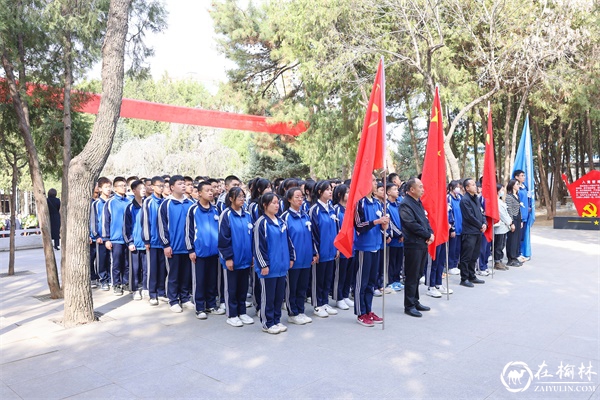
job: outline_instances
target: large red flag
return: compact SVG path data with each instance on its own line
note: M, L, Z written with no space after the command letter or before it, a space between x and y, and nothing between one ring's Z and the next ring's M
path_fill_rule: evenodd
M344 221L340 230L334 241L335 247L347 257L351 257L354 237L354 215L357 202L372 191L372 176L373 170L383 168L384 164L385 150L385 80L383 59L379 64L367 109L354 167Z
M499 221L499 215L496 174L493 137L492 118L491 108L488 109L488 121L487 132L485 138L485 146L484 169L482 184L482 198L484 199L485 209L485 213L487 221L487 228L485 232L485 236L488 242L492 242L493 232L493 224Z
M429 222L433 230L435 239L433 243L429 245L429 253L434 261L436 256L436 247L440 244L447 242L449 234L448 211L448 207L446 197L446 171L442 114L438 88L436 88L432 109L427 143L421 179L424 189L424 194L421 199L425 210L426 210Z

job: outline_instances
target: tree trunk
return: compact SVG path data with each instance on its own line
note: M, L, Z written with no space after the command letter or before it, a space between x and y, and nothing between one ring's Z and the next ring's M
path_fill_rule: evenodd
M537 143L536 150L537 148L537 156L540 178L541 194L544 202L547 206L550 200L550 194L548 186L548 177L542 155L542 142L540 137L538 125L536 121L532 118L533 131L535 135L535 139Z
M94 321L93 304L90 283L88 238L89 234L88 224L90 211L89 200L92 196L93 187L109 155L119 117L123 90L125 41L128 28L128 12L131 0L111 0L110 5L106 33L102 50L102 95L98 114L89 140L81 153L71 161L69 172L69 190L67 234L69 238L65 251L70 255L66 261L65 304L63 324L68 327L88 323Z
M588 157L588 166L590 171L594 170L593 156L594 152L593 151L593 142L592 125L590 115L590 111L588 108L586 111L586 120L588 139L587 149Z
M503 176L501 179L506 185L510 179L510 173L511 175L510 166L510 135L510 122L512 115L512 94L509 92L507 96L507 103L505 120L504 131L504 165Z
M9 59L5 49L2 55L2 63L4 68L13 106L16 112L20 132L23 138L27 152L30 172L37 211L37 215L42 235L48 285L52 299L57 299L63 296L59 281L57 267L51 239L49 212L47 202L44 184L39 163L39 160L31 132L30 128L28 106L22 99L18 90L12 62ZM20 72L19 86L25 85L25 74ZM24 64L24 54L21 54L21 64Z
M518 108L513 129L512 138L512 142L510 156L510 164L507 173L510 174L509 179L512 177L512 171L514 167L514 161L516 153L517 135L518 128L521 116L527 100L529 94L532 87L530 84L526 89L526 90L522 98Z
M462 161L462 169L460 175L462 177L466 176L467 155L468 153L468 142L470 131L471 122L468 118L467 120L466 127L465 138L463 142Z
M62 175L62 186L61 195L62 199L61 216L61 226L60 228L61 242L64 249L67 241L68 199L68 190L69 186L68 181L69 164L71 160L72 123L71 112L72 69L72 44L70 34L66 32L64 40L64 54L63 58L64 68L63 112L63 152ZM66 251L61 251L61 271L63 284L65 281L65 268L67 253Z
M474 176L473 178L477 181L479 177L479 169L478 152L477 131L476 129L474 119L473 121L473 144L474 166Z
M413 155L415 164L416 172L417 175L421 173L420 157L419 156L417 144L418 138L417 140L416 134L414 128L412 111L409 102L409 98L407 93L405 90L404 94L404 98L406 106L407 112L407 121L409 129L411 140L411 146L413 151Z
M9 251L9 256L8 275L14 275L15 254L16 214L17 193L17 189L19 176L18 159L14 154L11 163L12 172L11 187L10 216Z

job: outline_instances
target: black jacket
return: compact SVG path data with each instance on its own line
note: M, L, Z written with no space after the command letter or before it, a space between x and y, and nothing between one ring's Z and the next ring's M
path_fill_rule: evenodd
M404 237L404 247L421 248L427 248L426 242L433 233L432 229L427 218L422 204L420 200L416 200L409 195L406 195L400 205L400 215L402 230Z
M483 215L480 201L477 195L471 195L467 193L460 201L460 207L462 214L462 234L481 234L481 230L483 225L486 221Z

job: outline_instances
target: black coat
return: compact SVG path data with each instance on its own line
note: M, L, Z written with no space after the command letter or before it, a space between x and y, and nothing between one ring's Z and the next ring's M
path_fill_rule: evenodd
M462 215L462 234L481 234L481 230L483 225L486 221L483 215L480 200L477 195L471 195L467 193L460 201L460 207Z
M51 237L54 241L60 239L60 230L61 222L60 211L60 207L61 203L59 198L53 197L48 197L47 200L49 211L51 230Z
M402 230L404 237L404 247L421 248L427 248L427 242L433 232L425 213L423 206L420 200L416 200L409 195L406 195L400 205L400 215Z

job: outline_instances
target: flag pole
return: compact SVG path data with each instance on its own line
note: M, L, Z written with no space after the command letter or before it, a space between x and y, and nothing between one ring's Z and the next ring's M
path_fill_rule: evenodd
M447 240L445 244L446 248L446 262L445 266L446 276L446 288L447 300L449 301L450 296L449 295L449 272L448 267L449 261L448 263L449 255L448 257L449 249L449 239Z
M385 87L385 74L384 59L382 55L381 59L382 69L382 88L381 92L382 98L382 108L381 112L382 118L382 132L383 138L382 139L383 146L383 173L382 182L384 191L383 204L383 215L387 216L387 192L386 188L387 160L387 150L385 145L386 133ZM384 231L383 238L383 282L382 305L382 330L385 330L385 294L387 282L387 251L386 235Z

